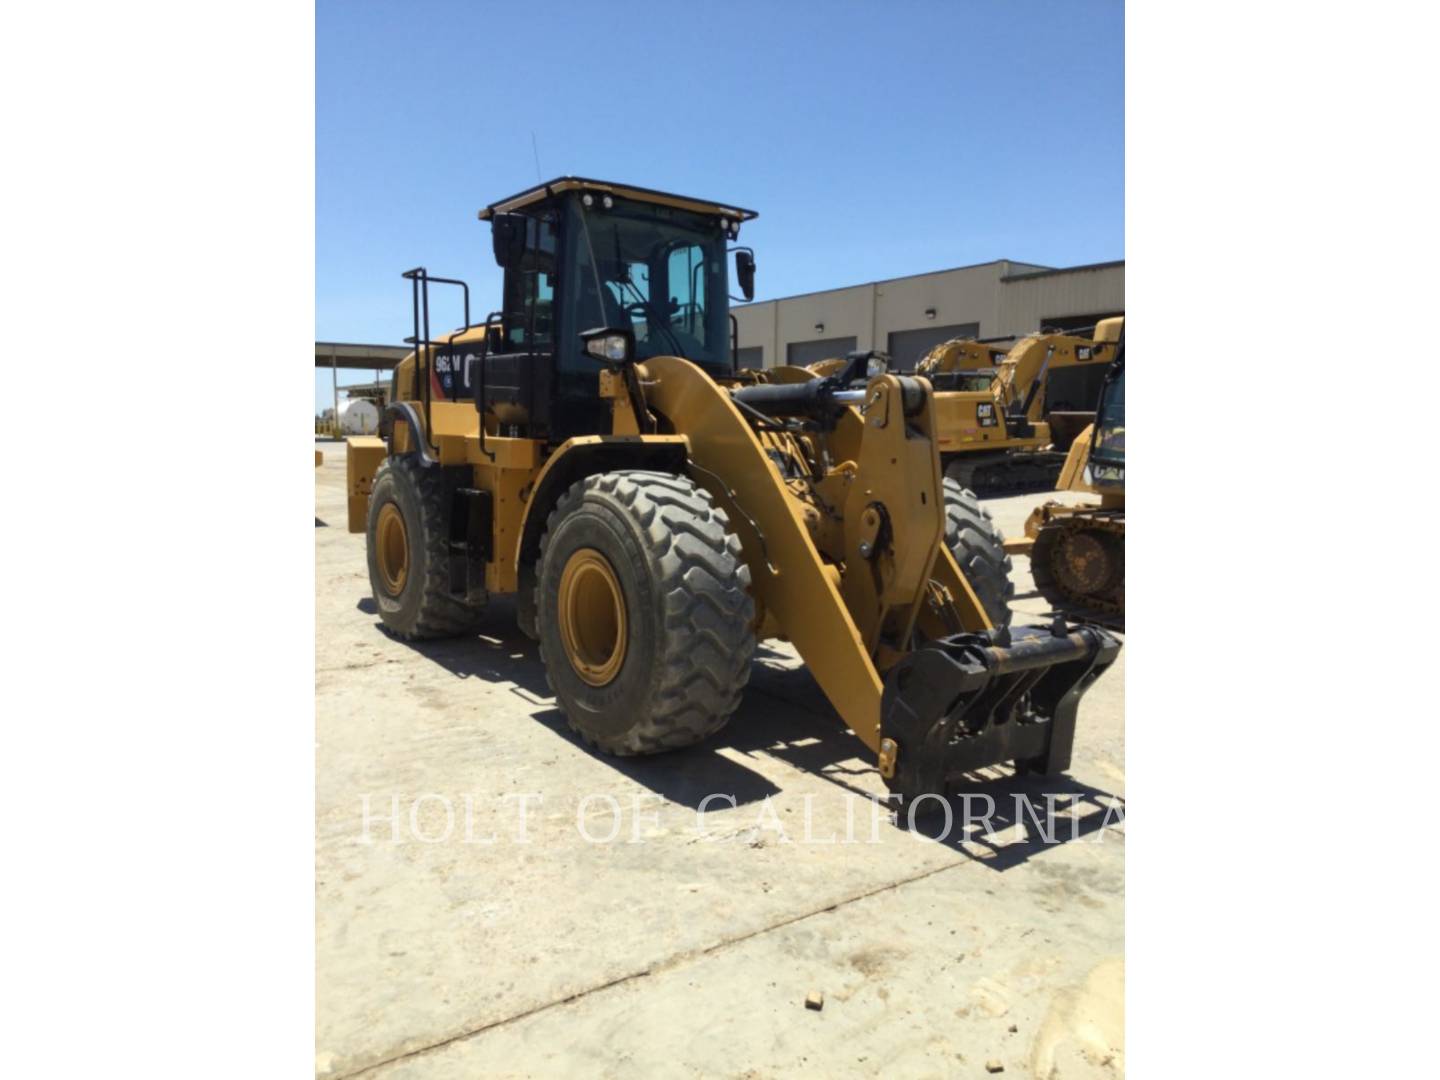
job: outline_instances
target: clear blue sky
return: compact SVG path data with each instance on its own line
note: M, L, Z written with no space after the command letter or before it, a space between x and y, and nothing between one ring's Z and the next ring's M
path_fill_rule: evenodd
M477 209L536 182L533 131L544 178L570 174L622 181L736 203L761 212L741 233L758 257L757 300L1002 258L1061 266L1123 258L1123 4L1118 0L926 2L535 3L318 1L316 81L316 335L319 340L395 343L410 333L410 300L399 273L415 265L470 281L478 319L498 300L499 277ZM316 372L316 410L330 402L329 375ZM460 323L458 304L432 313L442 323Z

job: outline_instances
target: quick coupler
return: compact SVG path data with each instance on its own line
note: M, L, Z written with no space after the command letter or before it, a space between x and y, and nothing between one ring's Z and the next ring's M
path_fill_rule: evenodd
M993 764L1014 761L1018 771L1053 775L1069 768L1079 700L1118 655L1121 643L1109 632L1091 625L1070 626L1059 616L1050 626L1003 627L980 633L964 633L926 642L899 661L886 676L881 707L881 772L891 790L909 800L927 792L944 796L963 774Z

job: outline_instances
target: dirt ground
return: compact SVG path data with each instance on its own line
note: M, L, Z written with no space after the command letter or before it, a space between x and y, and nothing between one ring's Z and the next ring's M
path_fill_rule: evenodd
M580 1076L984 1076L1111 1077L1123 1074L1124 655L1085 698L1069 776L1020 781L999 770L973 793L973 820L911 831L890 823L874 801L886 791L863 744L845 731L788 644L762 644L742 707L726 729L692 750L642 760L606 758L578 742L549 695L535 647L515 630L512 607L499 605L479 637L411 646L386 636L371 602L362 535L346 533L343 444L317 443L326 459L316 471L316 1074L323 1077ZM998 524L1011 536L1043 494L989 501ZM1017 624L1047 610L1032 590L1026 558L1015 558ZM822 1009L806 1008L809 994L823 994Z

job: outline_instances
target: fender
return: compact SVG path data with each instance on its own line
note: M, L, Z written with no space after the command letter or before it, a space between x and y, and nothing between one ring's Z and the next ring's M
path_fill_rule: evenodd
M365 533L369 499L375 475L384 459L395 454L394 426L399 423L409 430L406 440L407 448L399 453L417 453L426 466L438 465L438 461L429 450L428 442L423 436L423 423L411 402L391 402L383 411L380 429L380 437L370 436L350 437L346 441L347 493L347 530L352 533Z
M409 431L406 452L417 452L426 466L436 464L437 460L432 452L425 434L424 425L414 404L408 401L397 401L387 405L384 412L380 433L390 447L390 453L395 453L393 434L394 425L398 422L403 424Z
M689 438L678 435L623 435L619 436L580 436L566 441L549 456L536 479L524 513L519 540L514 557L514 568L518 579L523 579L525 568L534 563L539 554L540 542L550 513L564 491L578 481L592 474L620 469L647 469L678 474L684 472L689 455Z

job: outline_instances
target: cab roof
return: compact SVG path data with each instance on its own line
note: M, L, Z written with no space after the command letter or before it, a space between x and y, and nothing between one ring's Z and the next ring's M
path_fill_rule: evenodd
M674 207L694 212L728 217L738 222L757 218L758 212L707 200L694 198L631 185L570 176L565 176L541 184L491 204L480 210L478 216L481 221L489 220L496 213L513 212L535 203L571 190L580 190L607 193L617 197Z

